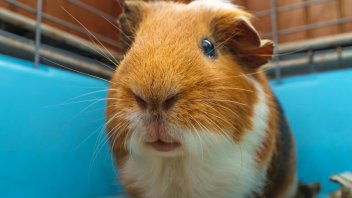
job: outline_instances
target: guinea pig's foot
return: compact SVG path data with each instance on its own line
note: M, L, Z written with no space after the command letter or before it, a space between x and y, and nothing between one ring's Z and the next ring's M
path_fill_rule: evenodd
M319 183L311 183L309 184L299 183L298 187L298 191L296 196L294 197L297 198L316 198L320 191L321 187Z

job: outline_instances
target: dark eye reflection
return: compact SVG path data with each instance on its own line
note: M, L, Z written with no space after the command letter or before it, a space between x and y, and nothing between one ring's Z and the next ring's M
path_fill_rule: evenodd
M213 43L208 39L203 39L201 43L201 48L203 52L204 55L210 58L216 58L217 55L215 47Z

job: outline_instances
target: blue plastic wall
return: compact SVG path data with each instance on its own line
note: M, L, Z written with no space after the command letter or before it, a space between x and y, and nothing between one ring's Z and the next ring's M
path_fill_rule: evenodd
M80 95L95 91L107 89L107 83L102 81L65 71L41 65L40 69L34 69L32 63L0 55L0 194L0 198L9 197L58 198L93 197L100 197L112 195L119 191L111 157L108 152L108 146L104 142L104 133L101 129L104 123L104 111L105 101L101 100L94 105L90 106L97 99L103 99L106 95L106 91L75 98Z
M0 55L0 178L0 197L101 197L114 195L121 190L116 180L117 176L102 127L104 123L104 111L107 83L85 76L42 65L39 69L34 69L32 63L6 56ZM332 72L300 76L284 79L281 84L272 83L272 87L283 105L294 132L296 140L298 153L298 167L299 179L306 182L313 182L320 181L323 185L323 194L336 189L335 185L328 181L330 175L352 169L352 104L352 70L341 70Z
M273 88L284 108L295 136L296 140L298 155L298 171L300 180L306 182L320 182L322 185L323 194L336 190L338 186L329 182L329 177L335 174L343 172L348 170L352 172L352 69L334 71L323 73L306 75L284 79L281 84L272 83Z

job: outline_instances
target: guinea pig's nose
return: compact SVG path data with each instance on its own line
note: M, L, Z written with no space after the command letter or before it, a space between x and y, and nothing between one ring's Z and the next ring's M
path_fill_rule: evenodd
M146 109L147 107L147 102L142 98L141 97L134 94L135 99L138 106L142 109Z
M134 93L134 97L136 102L139 107L140 108L144 110L148 108L152 110L158 110L160 107L160 102L157 102L157 100L152 100L150 104L147 103L146 100L139 96L135 94ZM167 98L167 99L163 101L161 105L163 109L168 110L174 105L178 98L178 97L177 93L176 95L172 95L168 97Z
M175 103L176 102L178 98L178 94L170 96L163 102L163 108L166 110L170 109Z

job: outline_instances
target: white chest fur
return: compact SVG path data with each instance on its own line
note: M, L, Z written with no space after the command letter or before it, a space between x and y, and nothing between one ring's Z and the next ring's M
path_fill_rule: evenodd
M139 158L130 158L127 163L123 172L124 176L134 181L134 185L142 189L149 198L211 198L216 197L221 198L240 197L244 197L254 190L260 190L264 182L265 176L265 171L257 169L253 156L249 152L247 147L235 146L228 143L223 144L209 153L204 154L203 158L171 158L155 159L151 161Z

